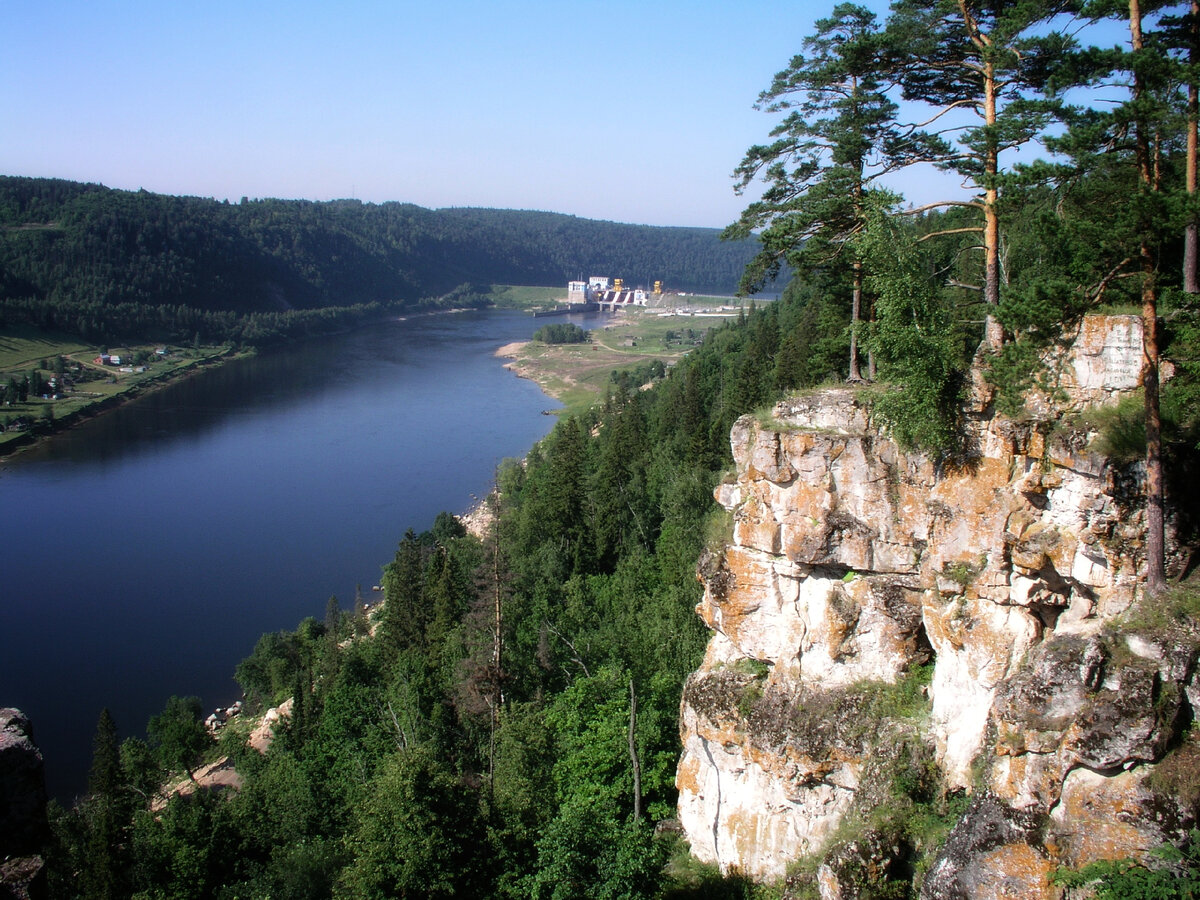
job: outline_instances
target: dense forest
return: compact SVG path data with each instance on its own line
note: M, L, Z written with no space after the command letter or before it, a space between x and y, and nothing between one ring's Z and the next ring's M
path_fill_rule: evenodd
M321 328L323 317L347 318L344 309L358 309L363 317L384 309L471 303L460 295L469 284L564 285L581 274L618 273L629 283L662 281L673 290L731 293L747 260L757 251L754 242L721 243L718 229L652 227L594 221L544 212L473 209L430 210L406 203L367 204L356 201L243 200L239 203L114 190L102 186L47 179L0 177L0 313L9 319L47 325L85 335L182 339L199 330L205 338L260 342L266 332Z
M407 896L590 897L653 896L669 882L681 891L722 884L718 875L677 862L668 877L663 868L679 841L654 825L673 816L678 704L684 679L700 660L707 634L693 611L700 593L695 566L708 541L721 541L728 523L711 502L712 488L729 459L727 432L735 417L791 381L771 365L783 334L797 331L807 308L800 294L717 330L668 375L658 366L613 376L607 400L585 416L566 419L522 461L508 460L497 471L496 525L483 542L467 534L455 518L444 513L425 534L406 533L383 576L384 599L373 638L361 603L346 611L332 598L324 621L306 620L293 632L265 635L236 672L251 712L295 697L292 716L268 754L261 756L231 734L216 748L202 735L198 700L173 697L142 738L118 742L115 723L105 714L98 729L88 793L74 809L55 812L54 890L60 896L231 897ZM199 792L153 812L144 802L170 770L184 773L211 751L232 753L247 785L231 797Z
M730 461L728 435L732 421L790 391L830 380L863 382L878 421L901 441L944 461L968 461L968 392L1046 432L1063 425L1022 407L1031 387L1054 390L1041 355L1091 311L1134 312L1146 325L1145 403L1115 415L1100 429L1114 457L1142 466L1150 506L1159 470L1168 504L1197 449L1197 309L1193 245L1196 213L1187 132L1196 128L1195 13L1169 5L1148 18L1134 5L1092 10L1132 30L1129 51L1075 47L1070 4L898 1L884 26L859 6L839 5L759 100L782 118L769 144L751 148L739 171L746 185L761 175L768 187L730 234L761 233L763 249L746 272L749 291L786 263L797 273L781 297L714 331L673 369L614 374L606 400L584 416L566 418L522 461L506 461L497 472L493 529L480 541L445 514L426 533L407 532L385 572L376 633L368 637L368 612L331 601L324 621L306 620L293 632L265 635L236 673L252 710L294 698L292 715L265 756L230 738L214 748L200 730L197 702L173 697L142 738L118 739L116 724L101 716L88 792L73 809L54 809L49 872L56 897L423 897L584 898L780 896L692 863L672 826L680 689L703 652L706 635L695 615L698 561L727 538L729 524L710 498ZM959 171L978 194L944 209L913 209L875 183L876 175L922 159ZM202 753L232 754L246 786L228 797L198 792L153 810L147 800L170 771L183 778ZM894 97L981 113L953 139L904 126ZM1122 83L1129 102L1096 109L1064 102L1065 89L1103 82ZM438 216L409 209L316 203L301 207L310 218ZM1047 133L1048 161L1005 169L999 152ZM953 813L934 784L902 801L947 829ZM207 208L213 218L245 216L270 232L271 202ZM862 896L914 897L914 885L889 881ZM1180 540L1195 540L1195 526L1175 493ZM482 222L507 215L461 210L443 220ZM54 232L25 227L19 240L55 242ZM7 267L7 292L32 279ZM287 246L300 258L306 239L297 233ZM45 212L23 212L25 223L55 219ZM1174 374L1157 390L1162 359ZM972 364L987 380L971 386Z
M779 894L693 862L670 822L674 814L679 699L686 676L699 664L708 635L692 610L700 596L696 564L728 537L729 521L710 497L730 461L727 435L734 419L786 390L844 375L850 347L844 327L829 335L811 324L823 316L825 293L797 283L784 297L710 333L703 345L666 374L658 367L613 375L606 401L584 416L566 419L526 457L501 464L491 505L497 520L484 541L467 534L456 518L442 513L429 531L405 534L383 576L385 601L374 619L359 601L349 611L332 597L324 620L306 619L295 631L266 634L236 672L251 713L293 698L293 711L266 755L247 747L233 729L215 744L203 731L199 699L173 697L141 737L118 740L116 722L101 716L88 791L73 809L52 811L55 840L48 859L54 897L505 897L509 898L768 897ZM216 754L231 754L246 783L238 793L176 795L160 810L147 804L157 787ZM922 782L918 808L923 828L949 830L956 806ZM880 373L901 372L897 360L880 347ZM1171 447L1186 454L1192 444L1176 432Z

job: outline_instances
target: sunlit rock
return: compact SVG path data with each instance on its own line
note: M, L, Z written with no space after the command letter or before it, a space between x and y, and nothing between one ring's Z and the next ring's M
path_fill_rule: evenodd
M801 855L829 853L816 878L823 897L846 896L857 871L896 878L893 863L905 854L884 832L863 833L853 845L830 843L850 811L886 803L887 753L930 755L942 789L958 789L974 799L926 878L922 897L1052 897L1045 877L1055 866L1139 852L1190 825L1193 814L1145 786L1144 772L1171 765L1199 694L1196 674L1200 640L1185 629L1129 628L1118 638L1109 626L1137 597L1144 532L1139 466L1118 469L1088 450L1089 436L1064 424L1062 415L1134 390L1140 358L1140 319L1122 316L1084 320L1074 347L1051 358L1059 393L1031 399L1032 419L1018 423L990 413L970 420L972 457L958 464L907 451L871 427L867 410L849 387L816 391L781 402L767 415L740 418L730 433L736 472L714 495L734 515L730 543L701 566L706 591L697 611L713 633L703 665L689 680L681 708L683 754L678 773L680 823L697 857L758 878L776 878ZM901 683L919 688L917 712L879 713L880 691ZM1088 839L1069 836L1107 819Z

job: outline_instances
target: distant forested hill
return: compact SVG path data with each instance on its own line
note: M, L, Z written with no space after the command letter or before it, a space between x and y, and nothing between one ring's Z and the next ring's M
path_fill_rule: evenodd
M464 208L432 210L405 203L366 204L356 201L255 200L232 204L209 199L124 191L60 180L0 176L0 300L98 304L179 305L201 310L258 313L371 303L415 302L444 294L463 282L565 286L570 279L597 273L623 278L630 285L661 280L672 290L731 293L756 246L720 242L718 229L650 227L589 220L554 213Z

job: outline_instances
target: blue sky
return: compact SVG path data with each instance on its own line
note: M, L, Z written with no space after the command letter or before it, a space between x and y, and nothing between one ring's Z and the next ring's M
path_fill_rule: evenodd
M591 218L664 225L723 226L736 219L747 200L733 194L731 174L748 145L764 140L775 119L751 106L832 4L796 0L556 0L439 0L380 2L212 2L200 4L131 0L2 0L1 5L0 174L63 177L121 188L239 200L240 196L413 202L428 207L477 206L552 210ZM914 199L945 190L946 176L915 172L905 190Z

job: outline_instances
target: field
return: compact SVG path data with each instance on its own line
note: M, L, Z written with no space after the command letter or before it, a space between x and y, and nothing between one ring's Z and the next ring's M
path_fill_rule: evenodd
M0 372L5 373L5 381L10 372L18 370L26 372L36 363L44 359L81 352L90 348L78 339L70 336L44 332L30 326L19 325L3 329L0 333Z
M553 307L557 301L565 301L567 294L566 285L555 287L492 285L491 298L497 307L527 309Z
M46 434L76 419L108 407L118 395L135 395L154 383L172 379L195 367L206 364L229 352L225 347L169 348L165 356L158 355L159 345L143 345L101 348L73 336L43 332L31 327L13 326L0 330L0 457L40 434ZM46 386L39 390L27 390L24 401L11 395L10 385L23 385L36 377ZM95 363L102 350L121 357L122 366ZM57 392L51 395L50 378L56 378Z
M613 313L611 323L593 331L591 343L552 345L534 341L509 345L497 353L512 360L508 364L517 374L534 380L549 394L562 402L567 413L576 412L586 408L603 396L613 372L633 369L659 360L669 367L703 339L704 333L738 313L730 311L718 316L716 308L689 304L677 307L674 315L663 315L669 310L635 308Z

